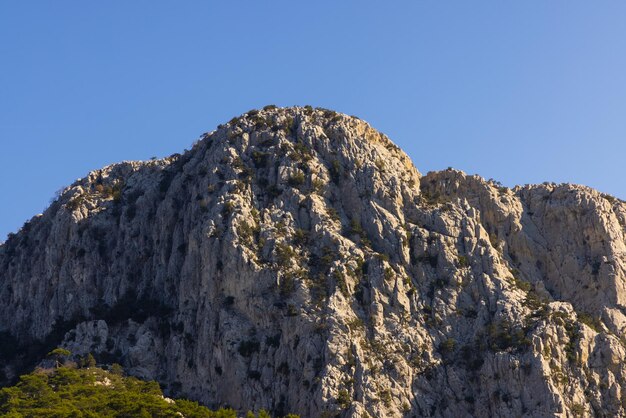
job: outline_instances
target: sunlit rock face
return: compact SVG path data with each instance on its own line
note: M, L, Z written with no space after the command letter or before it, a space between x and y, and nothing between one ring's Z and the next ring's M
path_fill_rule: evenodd
M278 416L292 411L303 416L382 417L418 416L447 417L626 415L625 329L626 271L625 245L626 203L583 186L546 184L510 189L452 169L422 176L406 155L385 136L357 118L311 107L277 108L271 106L234 119L203 137L188 151L161 160L119 163L93 172L67 188L43 215L34 218L0 247L0 377L6 383L41 360L50 349L60 344L78 355L90 352L102 363L120 362L131 374L161 382L169 395L184 396L211 406L227 405L241 410L266 408Z

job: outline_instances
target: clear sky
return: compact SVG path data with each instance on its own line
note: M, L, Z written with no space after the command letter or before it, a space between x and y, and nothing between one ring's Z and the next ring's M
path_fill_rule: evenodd
M452 167L502 181L506 186L547 181L583 183L626 200L626 2L614 0L434 1L188 1L29 1L4 0L0 4L0 240L44 209L56 190L95 169L114 162L165 156L189 147L199 135L248 110L268 104L320 106L359 116L386 134L409 154L421 173Z

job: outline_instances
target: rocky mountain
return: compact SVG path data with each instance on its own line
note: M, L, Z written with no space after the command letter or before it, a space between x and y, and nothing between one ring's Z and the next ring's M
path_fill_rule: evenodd
M44 213L35 217L0 247L0 363L5 384L38 362L51 347L62 346L81 356L91 352L101 362L120 362L132 375L160 381L168 396L184 396L211 407L230 406L242 411L268 409L278 416L291 412L307 417L449 417L626 416L626 203L583 186L548 184L509 188L453 169L421 175L406 155L385 136L357 118L322 109L267 107L234 119L203 137L186 153L148 162L124 162L97 170L66 188Z

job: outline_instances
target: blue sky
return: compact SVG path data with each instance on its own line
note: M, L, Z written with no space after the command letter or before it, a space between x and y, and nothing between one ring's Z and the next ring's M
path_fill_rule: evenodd
M6 1L0 2L0 184L3 198L0 207L0 240L47 206L55 191L96 168L118 161L165 156L189 147L199 135L245 111L268 104L320 106L359 116L386 134L408 153L421 172L452 167L502 181L506 186L547 181L583 183L626 200L626 24L626 2L558 0L502 1L235 1L221 2L199 1Z

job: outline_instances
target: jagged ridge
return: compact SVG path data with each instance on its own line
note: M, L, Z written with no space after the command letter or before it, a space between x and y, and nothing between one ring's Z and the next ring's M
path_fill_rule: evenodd
M241 410L267 408L278 416L292 410L304 416L340 415L345 416L547 416L586 413L624 415L624 265L626 204L581 186L545 184L508 189L452 169L422 177L402 151L363 121L323 109L267 107L235 119L202 137L189 152L161 160L116 164L94 172L66 189L44 214L29 223L0 248L0 330L16 344L0 346L6 377L12 379L17 368L31 365L48 345L61 343L76 353L94 352L99 358L120 361L136 376L160 380L168 394L189 396L210 406L231 405Z

